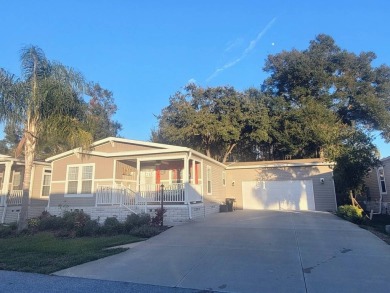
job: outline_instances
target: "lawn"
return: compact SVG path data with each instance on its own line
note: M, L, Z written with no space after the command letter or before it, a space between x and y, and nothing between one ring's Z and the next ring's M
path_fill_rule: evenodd
M0 269L48 274L63 269L83 263L105 257L125 251L126 249L121 248L104 250L104 248L128 243L137 242L144 239L128 235L105 236L97 237L65 238L57 238L52 233L46 232L42 232L34 235L26 235L0 239Z

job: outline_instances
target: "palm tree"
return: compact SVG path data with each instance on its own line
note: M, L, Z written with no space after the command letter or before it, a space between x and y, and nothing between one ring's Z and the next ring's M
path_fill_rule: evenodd
M27 222L29 198L29 190L32 168L41 134L46 135L60 136L71 146L81 145L86 146L92 142L92 135L87 131L83 129L82 123L85 104L82 97L85 85L82 75L74 70L59 63L49 61L42 50L35 46L29 46L21 49L21 58L22 78L18 78L0 68L0 120L6 124L21 125L23 130L22 137L15 151L16 156L20 155L24 149L25 167L23 186L23 198L18 227L19 232L27 227Z

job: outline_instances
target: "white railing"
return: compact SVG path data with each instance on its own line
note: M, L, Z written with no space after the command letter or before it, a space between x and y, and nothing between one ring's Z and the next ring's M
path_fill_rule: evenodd
M22 203L23 194L23 190L14 190L10 192L7 197L7 205L21 205Z
M161 202L162 189L160 184L146 184L142 185L139 185L139 191L135 192L129 188L122 185L98 185L96 192L96 205L121 205L128 206L145 205L159 203ZM166 203L185 203L186 201L193 202L197 202L202 201L202 185L188 184L186 189L184 183L176 183L172 184L164 184L163 193L163 201ZM186 192L188 197L186 200Z
M180 203L185 202L185 189L183 183L176 183L174 184L164 185L163 194L164 194L163 199L164 202L176 202ZM146 185L140 185L139 192L140 200L150 203L151 202L161 202L161 184L148 184Z
M127 188L119 185L115 186L108 186L104 185L104 186L101 185L97 187L96 194L96 205L119 205L132 206L136 204L136 196L134 192Z

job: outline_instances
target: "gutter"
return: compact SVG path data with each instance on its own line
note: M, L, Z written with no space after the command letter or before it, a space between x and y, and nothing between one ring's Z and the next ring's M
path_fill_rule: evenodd
M382 213L382 203L383 197L381 187L379 175L379 168L376 168L376 173L378 185L379 192L380 196L379 203L379 211L377 213L371 212L372 215L377 215Z

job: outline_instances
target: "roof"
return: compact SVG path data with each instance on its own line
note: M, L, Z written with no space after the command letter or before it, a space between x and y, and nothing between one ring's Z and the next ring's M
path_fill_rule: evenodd
M194 150L190 148L172 145L141 141L122 138L113 137L109 137L104 139L97 141L91 144L91 147L93 147L104 144L108 142L116 142L146 146L154 147L156 149L149 150L127 151L118 152L114 153L110 153L98 151L94 151L84 150L81 148L76 148L66 152L64 152L46 159L46 162L50 162L76 153L99 156L104 157L117 157L135 155L154 154L158 154L183 152L192 153L205 159L212 161L217 164L223 167L227 167L225 165Z
M332 162L327 162L323 159L317 158L312 158L308 159L302 159L286 160L264 161L241 162L237 162L227 163L227 169L241 169L258 168L262 168L269 167L267 168L276 167L288 167L309 166L313 166L326 165L330 166L335 164Z
M383 157L380 161L384 162L390 160L390 156L384 158Z

